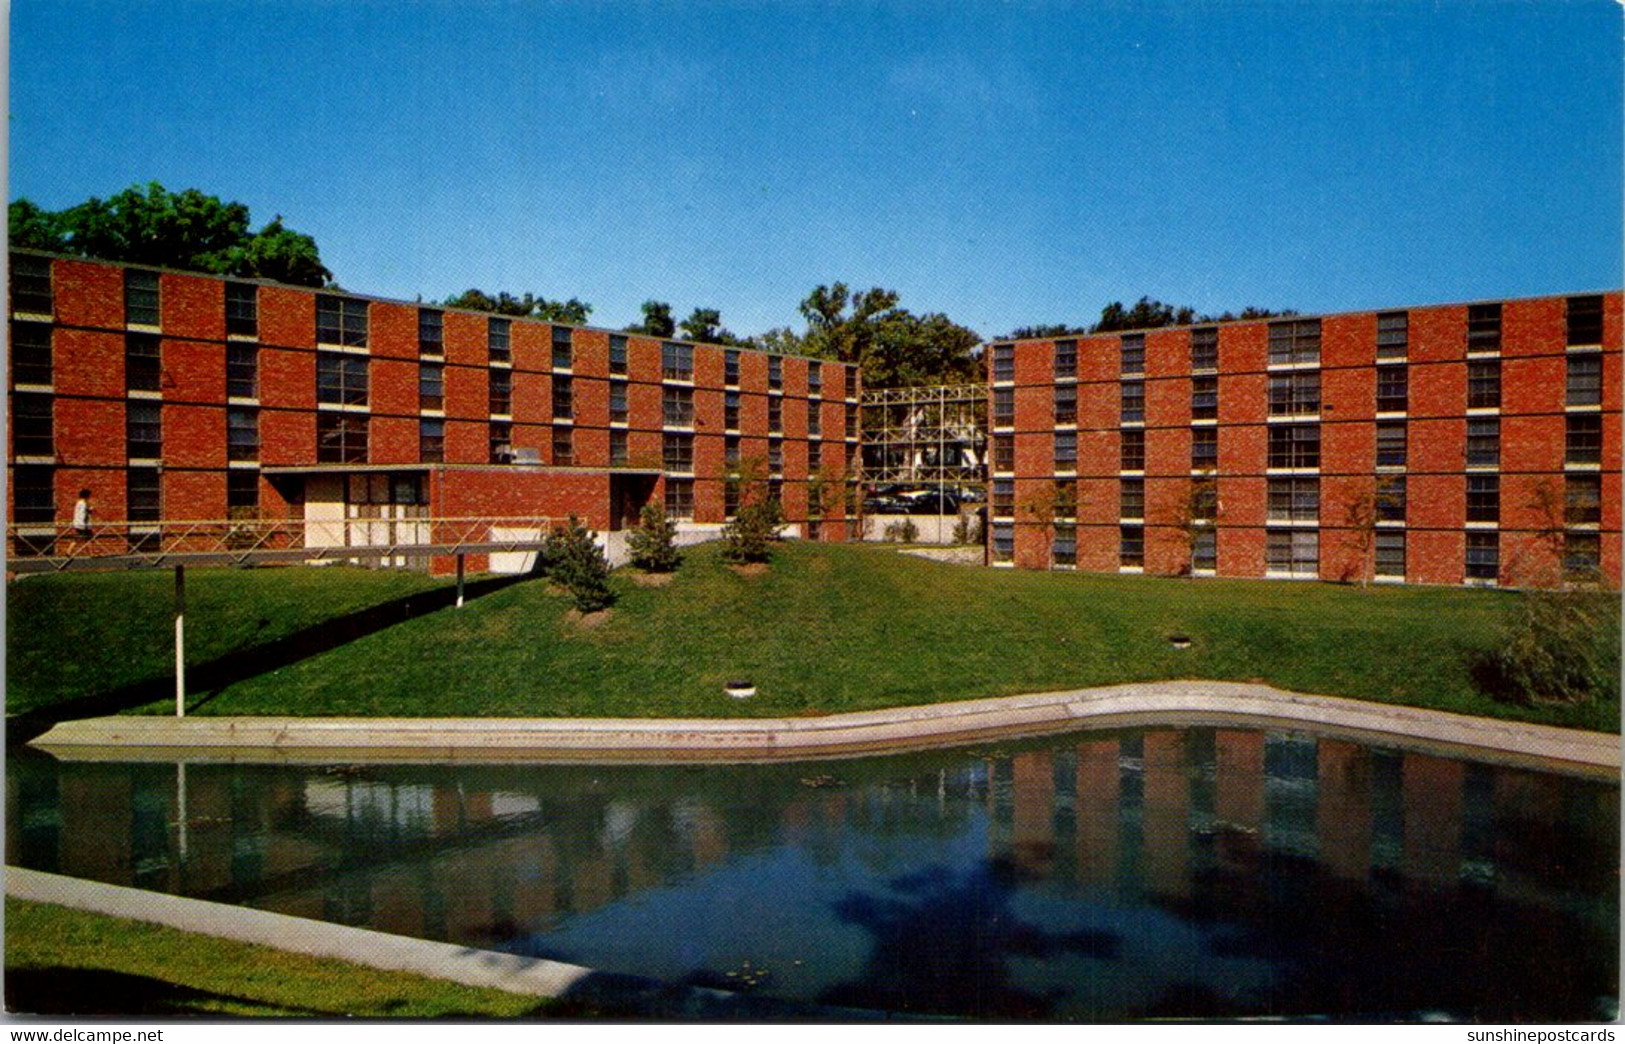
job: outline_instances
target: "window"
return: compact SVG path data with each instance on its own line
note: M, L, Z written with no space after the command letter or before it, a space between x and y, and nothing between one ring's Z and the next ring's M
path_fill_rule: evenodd
M1499 408L1501 400L1501 372L1499 360L1476 360L1468 363L1467 378L1467 405L1469 409L1484 408Z
M768 463L770 474L783 474L783 440L779 438L770 438L768 445Z
M572 328L556 325L551 327L551 367L556 370L563 369L572 369L573 363Z
M368 343L368 307L365 301L328 295L318 295L316 305L316 331L318 343L354 347L366 347Z
M257 337L257 286L251 284L228 282L225 286L225 313L226 331L229 336L233 335L251 337Z
M234 343L226 345L226 378L227 394L228 398L257 399L258 345Z
M1269 521L1319 522L1319 480L1312 478L1270 478L1268 482L1267 499Z
M1194 328L1190 334L1190 364L1193 371L1217 369L1218 363L1218 329L1214 327Z
M1317 319L1271 322L1268 329L1269 363L1274 364L1301 363L1315 363L1319 361L1321 344L1321 321Z
M491 363L511 362L511 320L503 318L489 318L487 325L487 336L488 358Z
M692 389L684 387L665 387L663 391L663 422L666 427L693 427L693 408Z
M445 422L439 419L422 419L419 423L419 460L424 463L442 463L444 459L444 440Z
M1014 439L1012 435L995 435L992 440L993 448L993 466L995 471L1004 472L1014 471Z
M770 389L775 390L783 389L783 361L781 357L775 356L768 356L767 362L768 366L768 384Z
M1015 418L1014 388L1001 387L993 389L993 422L996 427L1013 426Z
M1121 355L1120 362L1120 373L1125 374L1143 374L1145 370L1145 335L1142 333L1122 334L1120 346Z
M1379 467L1405 467L1407 460L1407 431L1405 422L1387 422L1376 424L1376 462Z
M513 458L512 437L512 425L508 422L491 422L487 425L488 441L488 462L501 464L511 463ZM555 455L554 464L569 463L566 461L559 461Z
M693 516L693 481L689 479L674 479L668 477L665 481L665 510L669 519L691 520Z
M1217 549L1217 533L1213 528L1204 528L1196 529L1192 535L1191 558L1191 568L1196 571L1216 571Z
M1013 560L1014 544L1014 528L1012 523L998 523L991 526L992 542L992 558L998 562L1008 562Z
M1052 559L1055 565L1074 565L1076 560L1076 526L1071 524L1056 524L1054 528L1052 546Z
M573 380L570 376L554 375L551 380L551 415L553 420L569 420L573 418Z
M1144 519L1145 485L1143 479L1121 479L1119 485L1119 517L1124 520Z
M859 437L859 410L857 405L853 403L846 403L845 408L845 439L854 440Z
M623 375L627 373L627 336L612 333L610 337L609 354L609 373L617 375Z
M1498 303L1469 305L1467 317L1467 350L1469 354L1499 352L1501 347L1502 325L1502 305Z
M1408 344L1408 312L1389 312L1377 314L1376 355L1378 359L1402 358L1406 356Z
M1600 464L1602 445L1602 418L1596 414L1577 414L1566 417L1565 460L1567 464Z
M419 408L426 410L441 410L444 405L444 367L438 364L422 363L419 368Z
M1318 425L1310 424L1270 425L1268 439L1268 468L1319 468L1320 459L1320 433Z
M1569 475L1565 477L1565 523L1571 525L1601 524L1601 483L1600 476L1593 474Z
M1377 368L1377 393L1376 408L1378 412L1405 412L1408 404L1408 368L1404 366L1383 366Z
M149 334L131 333L125 335L126 386L129 391L160 391L162 384L161 343L157 336Z
M731 386L737 386L739 382L740 354L737 350L728 349L724 350L724 374L725 384Z
M553 466L570 466L574 464L573 443L573 429L568 425L554 425L551 430L551 456Z
M1143 471L1145 464L1145 432L1141 429L1125 429L1120 434L1120 471Z
M1468 419L1466 450L1466 463L1468 467L1494 467L1499 465L1499 418L1472 418Z
M993 513L995 517L1010 517L1014 516L1015 486L1013 479L998 479L993 482L992 499Z
M161 496L159 471L155 468L130 468L126 477L126 519L133 522L155 522L161 518Z
M1587 406L1600 405L1602 400L1602 357L1598 354L1567 356L1566 391L1566 404L1570 406Z
M736 517L739 509L741 496L740 482L732 477L723 482L724 510L724 517L731 520Z
M1191 469L1196 470L1215 470L1218 465L1218 429L1213 427L1192 428Z
M809 442L807 448L808 474L815 474L822 468L822 444L818 442Z
M628 385L626 381L612 381L609 386L609 406L610 418L612 422L625 423L628 418Z
M1603 337L1603 298L1599 295L1567 298L1567 345L1572 346L1582 346L1601 345Z
M12 254L11 259L11 281L12 309L14 313L49 316L53 313L52 264L48 258Z
M18 457L54 457L53 400L52 395L37 393L16 393L11 400L13 451Z
M13 385L51 386L53 382L53 356L51 327L45 324L26 322L14 322L12 326L11 355Z
M624 430L617 429L610 432L609 441L609 456L611 465L626 465L629 461L629 444L628 433Z
M768 398L768 427L770 432L779 432L783 431L782 412L782 397L771 394Z
M1467 532L1466 539L1465 573L1468 578L1494 580L1499 576L1499 556L1498 552L1499 534L1495 532Z
M1600 533L1582 531L1564 533L1563 571L1566 580L1587 581L1597 579L1600 573L1600 554L1601 548Z
M1466 521L1471 522L1499 522L1500 495L1499 475L1472 474L1467 476Z
M1075 424L1077 419L1077 386L1071 384L1055 386L1054 391L1054 421L1056 425L1069 424Z
M1054 439L1054 462L1055 470L1059 472L1070 472L1076 470L1077 462L1077 433L1073 431L1055 432Z
M54 491L54 469L48 466L32 465L17 465L12 470L15 521L19 523L51 523L55 521Z
M132 325L159 326L161 322L160 295L160 281L158 273L134 269L126 269L124 275L124 295L126 323Z
M258 411L251 409L227 409L227 458L231 461L254 461L258 459L260 447L258 423Z
M512 413L512 372L504 368L489 370L488 395L488 412L493 415L507 415ZM558 383L555 379L554 390L556 396Z
M1216 517L1219 509L1218 490L1217 484L1210 480L1192 481L1189 494L1189 507L1193 519L1199 521L1210 521Z
M1406 559L1406 536L1404 530L1383 530L1375 534L1375 552L1374 575L1380 577L1401 578L1405 575Z
M443 313L431 310L418 310L418 329L419 353L421 357L436 358L442 357L444 353L443 342Z
M1059 378L1075 378L1077 370L1077 341L1073 339L1057 340L1054 346L1054 377Z
M739 393L735 391L725 392L724 405L724 422L725 430L738 431L740 424L740 408L741 398Z
M1119 526L1120 539L1119 558L1120 567L1143 567L1144 557L1144 528L1140 526Z
M1274 374L1269 379L1269 414L1277 416L1317 415L1320 410L1320 375L1317 371Z
M820 362L814 360L808 362L808 394L812 397L820 397L822 393L822 368Z
M1293 576L1314 577L1318 575L1318 531L1311 529L1295 529L1291 530L1268 530L1266 534L1266 567L1268 572Z
M1193 379L1191 405L1192 418L1197 420L1216 419L1218 415L1218 376L1198 376Z
M1145 411L1145 387L1143 381L1124 381L1120 387L1120 423L1143 423Z
M1013 381L1015 376L1014 349L1013 344L997 344L992 347L993 365L993 382L999 382Z
M248 520L257 519L259 512L259 490L260 476L258 470L244 469L235 469L227 473L227 518L235 520Z
M328 412L317 413L317 461L325 463L366 463L368 454L368 417L360 415Z
M326 352L317 352L317 399L319 403L366 406L368 399L369 357Z
M1403 523L1406 518L1407 496L1407 481L1404 475L1386 476L1375 484L1373 509L1376 521Z
M822 427L820 403L810 401L807 405L807 427L809 436L818 437L822 435Z
M162 416L161 407L157 402L131 401L126 404L126 456L132 459L156 460L162 457Z
M1066 478L1056 480L1054 484L1055 491L1054 504L1054 512L1057 518L1071 518L1076 516L1077 508L1077 483L1075 479Z
M725 437L724 452L725 465L737 466L741 458L741 439L735 435Z

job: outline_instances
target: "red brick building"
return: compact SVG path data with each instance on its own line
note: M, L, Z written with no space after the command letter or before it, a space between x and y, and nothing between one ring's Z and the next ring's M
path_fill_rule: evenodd
M9 508L20 538L46 539L70 519L80 488L90 489L98 523L257 518L377 518L577 515L599 531L626 526L650 497L662 497L670 516L697 524L721 523L734 512L742 472L764 481L802 537L845 540L857 499L850 481L858 459L858 372L846 365L247 280L19 252L11 256Z
M993 344L987 354L991 384L990 555L995 562L1030 568L1348 580L1368 578L1419 583L1534 585L1598 569L1614 585L1620 581L1620 400L1621 294L1616 292L1280 319Z

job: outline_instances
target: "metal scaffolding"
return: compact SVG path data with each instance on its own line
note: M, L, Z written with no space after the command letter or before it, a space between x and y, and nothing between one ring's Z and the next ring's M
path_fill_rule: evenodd
M988 387L983 383L864 390L861 401L862 437L862 481L867 485L898 483L924 486L981 488L984 484L987 443Z

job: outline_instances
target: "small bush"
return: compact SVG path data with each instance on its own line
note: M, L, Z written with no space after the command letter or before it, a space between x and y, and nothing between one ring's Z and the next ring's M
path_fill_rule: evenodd
M608 584L609 570L607 559L593 538L592 532L576 516L571 515L567 524L556 529L549 535L543 557L547 576L570 591L576 609L584 614L608 608L616 599Z
M982 527L979 515L972 513L963 513L959 516L952 533L954 543L962 545L982 543Z
M919 534L918 526L911 520L906 520L899 522L890 523L885 527L884 536L889 541L895 541L903 543L912 543L918 540Z
M778 539L782 522L778 502L771 500L763 500L742 506L733 521L728 523L723 530L725 545L722 557L731 564L764 563L771 559L771 544Z
M669 520L660 504L649 502L641 511L639 525L628 533L628 544L631 564L650 573L668 573L677 569L683 559L675 544L676 524Z
M1619 699L1620 607L1617 594L1605 590L1531 590L1520 595L1520 604L1493 649L1481 655L1471 667L1478 686L1495 698L1527 705L1545 703L1580 704L1599 699Z

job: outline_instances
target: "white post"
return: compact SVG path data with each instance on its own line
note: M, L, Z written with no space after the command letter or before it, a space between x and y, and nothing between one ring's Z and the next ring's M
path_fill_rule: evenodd
M176 717L185 717L185 658L184 635L185 602L184 565L177 564L175 568L175 613L174 617L175 679L175 691Z
M186 783L186 762L177 762L177 784L178 837L179 859L184 864L188 855L188 817Z
M464 583L465 557L463 553L458 553L456 557L456 599L455 606L460 609L464 604Z

